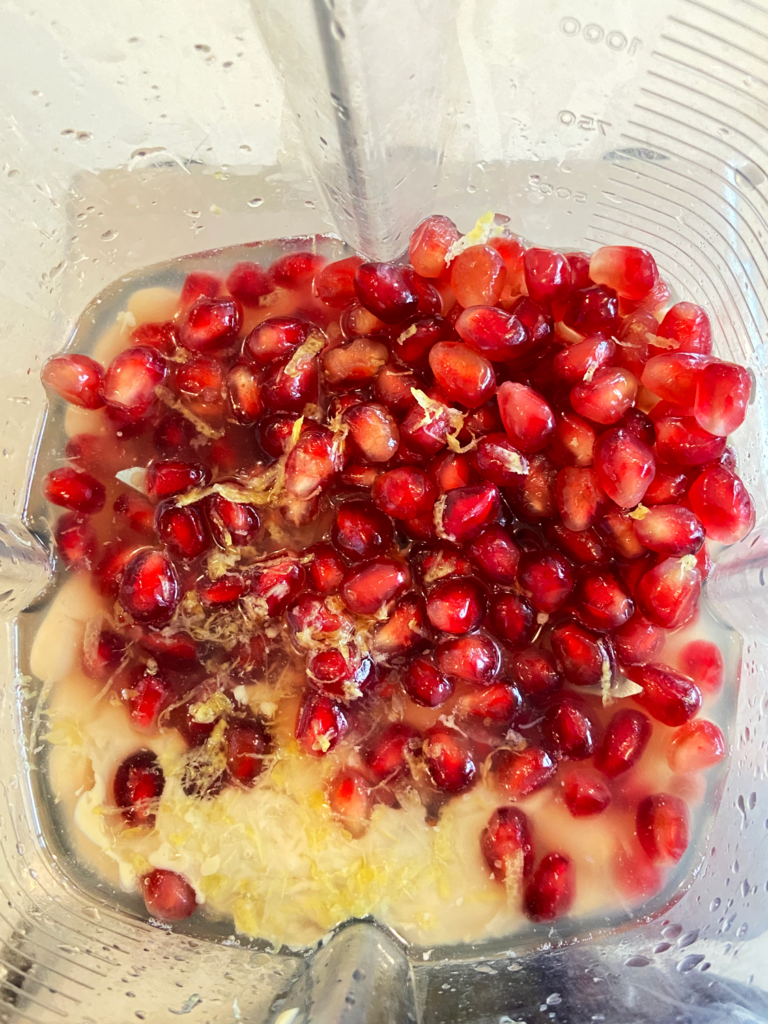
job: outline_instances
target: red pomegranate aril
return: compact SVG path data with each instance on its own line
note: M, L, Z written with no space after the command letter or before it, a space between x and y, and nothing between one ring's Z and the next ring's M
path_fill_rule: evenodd
M700 372L696 385L694 408L694 415L699 425L711 434L719 436L726 436L740 427L744 421L751 390L751 377L748 370L736 364L712 361Z
M374 380L381 369L387 363L388 353L387 346L373 338L357 338L325 351L322 356L322 360L325 382L332 387L359 387Z
M313 653L307 663L307 678L320 690L346 703L350 703L362 696L363 692L374 682L373 663L367 658L361 658L354 654L347 658L338 650L326 650Z
M626 673L630 679L642 687L642 692L634 695L633 699L652 717L665 725L674 727L682 725L697 714L701 706L702 699L701 692L693 681L661 663L626 667Z
M164 355L170 355L175 351L178 341L178 330L173 320L159 323L147 323L137 326L130 335L133 346L144 346L156 349Z
M374 736L363 753L364 763L377 781L394 782L408 771L408 756L418 748L419 734L414 728L402 723L394 723L384 727L378 734Z
M159 716L169 705L172 699L172 691L169 682L159 673L152 673L139 668L130 685L124 692L127 702L130 719L135 727L142 731L149 731L156 726Z
M215 580L203 577L196 582L197 593L203 605L210 607L217 607L234 603L246 594L248 590L248 582L243 576L233 573L226 573Z
M44 480L43 489L44 498L53 504L83 515L98 513L104 506L106 494L104 486L94 476L66 467L49 471Z
M605 246L598 249L592 254L589 265L589 276L596 283L606 285L615 291L623 298L635 301L642 299L652 290L660 278L654 257L648 250L629 246Z
M634 521L634 530L641 543L647 548L661 554L678 557L696 553L704 542L704 531L702 525L690 510L681 506L659 504L643 510L638 509Z
M266 767L266 759L271 751L271 739L261 720L244 720L232 719L228 724L226 736L226 746L227 768L229 778L246 787L251 786Z
M472 576L474 572L472 562L457 548L445 543L438 543L433 545L415 550L412 555L412 564L423 585L427 587L439 580L451 576Z
M627 430L648 446L651 447L655 444L655 429L653 421L647 414L638 409L633 407L627 411L617 423L618 428Z
M524 907L527 917L535 922L552 921L567 914L571 907L575 893L575 871L572 861L568 856L552 851L543 858L529 881L525 891Z
M325 265L315 276L313 282L313 291L316 297L326 304L338 308L343 308L356 299L354 284L355 273L363 260L357 256L352 256Z
M523 878L527 877L533 872L534 858L533 841L528 818L520 809L508 807L501 807L494 811L480 837L480 846L483 857L497 881L506 881L509 886L519 885Z
M460 403L469 408L478 408L496 392L496 378L491 362L461 342L441 341L434 345L429 354L429 363L436 381L450 401Z
M742 539L750 532L755 520L755 511L747 489L737 475L722 466L708 466L692 485L688 495L691 507L703 526L708 538L714 541L730 544Z
M498 638L515 647L524 646L532 641L536 628L533 611L529 603L518 594L511 592L500 592L492 596L490 602L490 625L493 631Z
M474 580L458 578L445 580L435 585L429 593L427 600L427 615L433 627L446 633L459 634L469 632L478 627L484 617L486 601L483 589Z
M505 433L489 433L480 438L472 456L477 471L484 479L503 487L517 483L521 476L525 476L528 470L528 460L515 447Z
M376 480L371 490L371 494L375 505L388 515L396 519L412 519L431 512L434 505L436 492L434 486L426 473L415 467L409 466L382 473Z
M531 338L532 345L541 350L551 341L554 333L554 321L550 311L528 296L523 294L512 305L510 312L518 318L528 330Z
M523 256L526 287L529 296L532 300L545 306L550 306L554 303L563 302L569 295L572 289L572 272L566 257L559 253L546 249L533 247L528 249Z
M137 621L161 625L170 620L180 599L180 586L178 576L171 560L161 551L145 548L133 554L125 566L119 588L119 598L122 605Z
M206 484L210 478L210 471L200 463L177 460L161 460L152 462L148 468L146 478L146 487L147 493L151 499L160 500Z
M610 682L613 675L613 651L610 641L606 638L595 634L576 623L566 622L555 627L550 635L550 639L557 666L568 682L578 686L595 686Z
M297 290L308 287L327 262L326 257L316 253L306 251L288 252L271 263L268 273L271 284L289 290Z
M571 386L584 382L587 377L591 379L597 371L616 362L616 345L612 340L600 337L595 337L570 345L558 352L553 361L553 371L558 379Z
M523 799L547 785L555 775L557 768L557 763L548 752L540 747L532 745L520 750L500 749L493 755L492 770L498 786L514 800Z
M679 861L687 848L689 840L689 814L687 806L680 798L664 793L647 796L638 806L636 824L636 833L642 849L653 863L675 863Z
M501 417L506 431L511 441L519 450L527 453L538 451L546 445L554 431L556 422L551 408L542 396L532 389L522 384L507 381L500 386L497 395Z
M156 808L164 789L165 780L163 771L154 751L142 749L124 759L118 767L113 782L113 795L115 803L127 823L132 826L155 827Z
M437 455L429 465L428 472L439 493L444 493L455 488L467 486L475 479L472 463L468 455L446 451Z
M186 919L194 913L197 907L195 892L191 885L180 875L172 871L163 869L156 869L141 879L142 894L148 911L152 916L161 920L171 921Z
M434 517L435 525L438 535L452 542L461 543L472 539L478 535L486 525L495 519L500 505L500 494L498 489L492 482L466 487L456 488L441 496L435 506Z
M218 410L221 404L224 381L224 371L221 361L207 356L197 356L176 366L172 381L174 390L182 397L193 400L194 408L209 406Z
M139 638L138 642L143 651L156 660L161 667L175 672L188 673L193 672L198 666L200 662L200 651L197 644L187 633L177 632L167 635L163 632L145 630Z
M346 411L343 418L349 429L349 435L363 459L376 464L388 462L397 450L399 443L399 429L391 413L382 405L372 402L357 405Z
M559 471L557 479L557 494L558 506L563 523L567 529L575 531L587 530L597 519L605 497L595 470L588 468L565 467Z
M259 307L261 298L273 290L267 272L257 263L250 261L243 261L235 264L226 279L226 288L230 295L244 306L251 308Z
M494 641L480 632L444 640L438 645L436 654L437 666L444 675L480 685L489 685L498 674L501 663L499 650Z
M317 356L309 355L302 359L276 362L271 365L262 381L261 397L266 408L278 413L301 413L306 404L316 402L319 393Z
M671 769L678 774L690 774L706 770L721 762L725 758L727 751L725 738L721 729L713 722L701 718L688 722L676 731L670 742L667 752L667 760Z
M190 306L198 299L202 297L214 298L220 293L221 283L219 277L204 271L193 271L186 276L180 295L179 307L183 310Z
M430 351L434 344L453 336L450 324L440 316L416 317L405 323L391 342L391 350L400 362L415 368L425 368L428 364Z
M485 725L500 725L506 728L513 724L520 712L522 705L521 695L515 684L498 682L486 688L476 689L463 695L456 704L456 712L462 715L482 720Z
M581 531L574 531L568 529L560 523L549 523L545 529L545 535L548 541L564 553L569 558L583 564L592 563L602 563L610 557L610 553L594 528Z
M657 420L655 425L657 440L656 448L658 457L661 461L681 466L697 466L720 459L726 447L726 438L715 436L704 430L693 417L671 413Z
M514 655L510 662L511 674L526 699L534 705L545 703L562 688L563 681L551 652L541 647L531 647Z
M568 560L558 552L552 551L526 553L522 555L518 573L519 585L532 604L538 611L550 614L556 611L566 603L575 583L573 568Z
M326 695L310 692L305 693L299 712L295 733L305 752L315 757L322 757L335 747L348 730L348 721L340 705Z
M634 612L634 603L631 597L613 574L605 570L593 569L584 569L581 574L574 595L574 612L588 626L601 630L614 630L627 622Z
M90 678L100 681L104 681L114 674L121 665L126 654L127 644L126 639L111 630L101 630L97 636L91 636L87 630L84 642L82 664L83 672Z
M354 560L366 559L385 551L391 546L393 539L393 532L391 520L367 501L348 501L341 505L337 510L332 532L333 543L341 553Z
M431 781L439 791L451 794L462 792L472 786L476 779L478 771L473 755L465 738L458 732L442 725L438 725L431 728L426 734L423 746L423 757Z
M276 316L265 319L253 329L243 343L243 356L261 365L267 365L275 361L290 358L298 347L306 341L312 328L311 324L299 318L287 316Z
M180 507L170 502L157 506L155 520L158 538L169 549L172 554L182 559L190 560L196 558L207 549L209 541L203 517L195 506Z
M363 306L386 324L398 324L416 311L419 297L404 267L390 263L369 263L361 263L356 270L354 280L354 288L358 298Z
M464 423L458 434L458 438L463 444L470 442L474 439L490 433L498 433L504 430L498 408L498 404L494 397L476 410L471 410L464 418Z
M408 586L409 576L407 568L401 563L391 558L380 557L362 563L348 570L340 588L341 595L348 608L356 614L374 614L386 603L403 591Z
M222 299L201 297L187 310L179 325L179 342L186 349L193 352L207 352L227 346L233 342L242 325L242 309L239 302L233 299Z
M41 372L41 378L44 385L50 388L67 402L79 407L92 410L101 408L104 404L102 393L104 373L100 364L86 355L73 354L53 357L46 362Z
M569 772L563 780L563 795L565 804L573 817L588 817L597 815L604 811L611 803L611 792L604 780L598 773L587 769L577 769Z
M587 468L593 466L596 435L594 428L585 420L573 413L565 413L559 419L551 439L552 456L560 466L574 466L580 468Z
M666 282L660 277L651 290L641 300L631 300L620 297L620 313L627 316L637 312L660 312L670 302L670 290Z
M93 526L89 520L74 512L67 512L59 517L54 528L54 536L58 555L67 569L71 571L88 570L92 568L96 556L97 546L97 536Z
M664 634L662 629L636 611L630 620L614 632L613 637L614 646L618 660L623 665L646 664L654 660L664 644Z
M655 460L652 450L628 429L617 428L605 432L596 442L594 454L594 464L602 488L609 498L622 508L632 508L642 501L655 475Z
M306 501L321 493L333 479L337 466L337 459L335 455L333 437L327 429L321 427L312 429L301 435L291 449L286 460L284 486L286 492L290 497Z
M492 306L476 305L464 310L458 318L455 325L456 332L469 348L489 360L514 365L529 355L535 344L528 329L517 316Z
M691 619L697 611L702 581L701 574L692 555L687 555L681 558L667 558L645 574L640 580L636 589L638 603L648 618L657 625L670 629L675 629Z
M288 556L258 570L251 583L251 593L258 598L263 598L266 603L269 616L274 617L282 613L304 585L306 576L304 568L295 561L295 556Z
M642 712L630 709L623 709L616 712L608 722L602 742L595 755L595 767L607 777L613 779L627 771L635 765L643 755L651 736L652 728L650 721Z
M564 759L583 760L591 756L594 752L596 744L593 726L586 703L572 694L564 694L548 707L542 723L542 734L549 750L557 756Z
M413 389L423 389L424 383L413 372L398 367L388 362L379 372L374 383L374 397L396 415L402 415L410 409L414 402Z
M509 533L498 524L491 524L467 544L469 553L488 578L495 582L508 585L515 583L520 556L520 550Z
M619 305L615 290L601 285L597 285L572 292L562 315L562 322L569 328L584 336L596 334L611 335L617 332L619 325Z
M459 254L450 264L450 283L459 306L466 308L479 305L493 306L498 302L506 279L506 269L503 258L498 251L488 245L481 244L471 246Z
M158 453L163 456L180 454L187 451L196 434L196 430L191 421L176 413L169 413L161 418L154 430L152 437L153 444Z
M372 810L373 798L368 782L361 773L349 768L343 768L332 777L326 791L329 806L333 815L353 837L358 838L364 834Z
M312 556L307 567L312 587L322 595L337 593L347 567L331 543L321 542L310 548L308 553Z
M261 522L257 509L252 505L245 502L233 501L216 492L205 499L207 523L214 538L219 545L225 548L232 546L240 547L252 545L260 534Z
M418 274L427 278L439 278L446 270L446 255L451 246L460 239L460 235L453 221L443 215L433 215L421 222L412 234L409 243L409 255L411 264Z
M711 353L712 346L711 327L708 315L703 308L695 304L684 301L673 305L665 315L659 326L656 340L651 343L651 355L656 355L669 350L700 353L707 355Z
M672 467L657 462L655 476L642 499L643 503L647 506L662 504L676 504L685 494L689 487L690 481L688 472L678 467Z
M642 373L641 383L661 399L686 408L693 407L696 395L697 384L708 364L712 361L710 357L699 353L681 352L674 352L655 356L647 361Z
M386 661L423 648L429 633L424 602L421 596L415 593L406 594L397 601L387 620L378 626L371 643L371 651L376 658Z
M655 341L658 323L652 312L639 311L625 317L617 336L617 362L639 378L648 359L649 353L649 343Z
M403 688L410 699L420 706L429 707L438 707L452 696L454 688L452 682L443 675L436 666L431 658L427 656L419 656L411 659L401 677Z
M117 543L106 546L102 557L96 567L94 574L99 591L104 595L115 599L126 568L136 551L136 545L123 546Z
M637 393L638 383L634 375L624 368L616 367L604 367L597 371L589 382L577 385L572 389L570 398L574 411L586 419L604 425L615 424L634 403Z
M704 694L712 696L719 693L723 685L725 677L725 663L722 653L716 644L711 641L701 639L692 641L684 646L679 655L679 665L682 672L693 680Z
M129 491L119 495L113 504L113 509L117 516L124 520L131 529L144 534L151 534L154 529L154 523L155 507L141 494L135 491Z
M263 410L260 379L257 373L250 367L243 364L237 364L230 369L226 378L226 388L229 410L236 421L245 424L253 423L258 419Z

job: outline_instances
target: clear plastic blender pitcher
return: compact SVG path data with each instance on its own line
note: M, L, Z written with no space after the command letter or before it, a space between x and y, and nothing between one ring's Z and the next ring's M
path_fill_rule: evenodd
M768 622L762 590L766 565L765 337L768 324L768 128L768 9L754 0L653 0L646 4L504 0L387 0L254 0L259 32L246 3L212 7L199 1L103 6L88 0L64 7L49 0L28 9L8 1L0 7L1 183L0 312L4 366L0 546L0 607L7 621L0 758L0 1020L12 1022L204 1022L401 1021L441 1022L768 1021L765 926L768 921L768 800L766 787ZM717 353L748 363L756 378L755 401L737 439L742 474L757 502L759 527L746 540L722 553L706 591L712 609L745 638L731 764L709 838L670 902L647 918L576 935L555 932L542 942L411 950L370 921L345 927L317 952L280 951L187 927L161 930L116 907L113 893L89 886L59 856L37 811L26 745L39 691L20 671L24 625L47 578L47 554L23 524L26 484L45 403L38 368L63 343L82 308L112 282L143 267L195 251L284 236L334 231L372 257L402 252L412 226L427 212L446 212L466 231L489 208L509 214L513 230L542 244L589 249L612 240L651 248L673 289L711 310Z

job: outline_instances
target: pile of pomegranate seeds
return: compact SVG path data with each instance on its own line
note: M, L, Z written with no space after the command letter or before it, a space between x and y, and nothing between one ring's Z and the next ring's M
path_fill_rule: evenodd
M710 640L691 640L672 666L663 661L668 634L694 621L708 567L707 540L732 544L750 531L754 513L726 437L743 422L751 389L747 370L712 356L708 314L688 301L673 305L650 252L612 245L590 255L527 247L497 220L463 238L449 218L435 216L420 224L410 240L410 263L367 263L353 256L331 264L312 252L289 252L268 268L239 262L225 280L203 270L186 277L174 321L138 325L127 347L105 368L82 353L55 357L42 370L45 386L98 419L98 430L69 438L66 465L48 473L44 497L64 510L53 531L66 569L89 574L111 609L101 631L87 631L82 669L121 702L148 743L114 768L113 799L120 827L153 829L166 781L150 740L158 730L177 730L189 748L180 784L188 796L209 801L226 787L252 787L267 777L275 755L328 760L327 807L352 837L362 836L377 803L396 809L406 787L418 793L431 825L445 803L483 781L498 794L498 805L478 839L478 856L514 906L538 923L568 914L579 886L573 858L538 839L534 794L548 794L575 819L617 812L616 884L628 898L652 895L689 844L689 809L680 794L649 791L639 772L652 739L676 778L705 770L725 758L727 744L717 724L695 716L723 683L723 656ZM289 740L234 693L249 683L272 679L293 662L298 690L278 714L291 714ZM190 915L197 903L187 879L156 869L141 882L149 912L171 920Z

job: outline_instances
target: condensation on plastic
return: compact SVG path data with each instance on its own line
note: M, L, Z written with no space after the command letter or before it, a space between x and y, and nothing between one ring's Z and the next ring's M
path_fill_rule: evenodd
M768 624L764 596L766 488L766 329L768 325L768 7L756 0L648 0L647 4L586 0L462 0L457 4L443 109L424 105L416 127L430 144L430 158L412 171L435 198L427 206L453 216L465 231L487 208L507 212L513 229L538 242L573 248L618 241L649 246L677 292L711 309L718 353L748 362L757 382L755 401L738 439L741 471L758 501L758 530L745 542L725 552L707 589L717 610L745 634L732 763L704 862L665 913L617 932L539 950L512 943L494 950L421 951L406 961L406 952L363 926L343 945L325 946L326 963L148 926L85 894L43 846L21 750L23 710L34 695L15 673L15 629L8 624L0 712L0 1021L13 1024L165 1022L307 1021L330 971L346 992L332 1020L361 1020L354 1010L383 998L394 1019L481 1024L527 1020L634 1022L767 1020L768 892L767 688ZM140 0L127 4L41 2L29 9L9 2L0 8L0 334L3 355L0 508L22 545L33 543L16 522L44 400L37 378L41 362L61 345L78 313L101 289L125 273L187 252L287 234L310 234L330 227L321 203L333 197L308 177L299 135L246 4ZM355 962L378 955L394 964L372 998ZM382 79L383 100L398 102L397 84ZM411 976L415 1003L396 997ZM425 39L402 36L403 49L424 48ZM260 9L287 10L281 0L259 0ZM365 173L386 172L370 159Z

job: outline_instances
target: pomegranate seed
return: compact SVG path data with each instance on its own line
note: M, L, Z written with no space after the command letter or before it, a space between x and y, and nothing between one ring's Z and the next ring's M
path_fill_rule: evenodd
M474 479L472 464L468 456L447 451L437 455L430 465L428 471L439 493L444 493L449 490L469 485Z
M170 502L164 502L157 507L155 519L158 538L174 556L188 560L198 557L208 546L208 537L203 517L195 506L180 507Z
M174 413L171 413L162 417L155 428L152 439L153 444L158 453L165 455L184 453L188 450L196 432L192 423L184 417Z
M595 686L611 681L613 674L613 650L609 640L594 634L576 623L567 622L554 627L550 639L557 666L568 682L578 686Z
M619 367L604 367L596 372L590 382L577 385L572 389L570 399L575 412L588 420L604 425L615 424L634 403L637 393L638 381L631 372Z
M511 667L514 678L527 700L534 704L544 703L562 688L563 682L551 653L544 648L531 647L514 655L511 661Z
M447 544L439 544L414 552L413 563L423 585L428 586L441 579L451 576L472 576L474 571L471 561L457 549Z
M645 510L643 515L636 518L634 524L635 533L642 544L646 547L661 554L679 556L696 553L704 542L704 531L702 525L690 510L680 506L659 504Z
M567 600L574 586L574 573L570 562L558 552L552 551L526 553L521 557L518 574L520 588L537 610L549 614L558 610Z
M226 280L226 288L230 295L244 306L251 308L259 307L261 298L272 291L272 287L268 275L258 263L247 261L243 261L234 265Z
M640 311L625 317L617 336L618 349L617 354L617 362L639 378L649 357L649 343L655 341L658 323L653 313Z
M662 308L669 304L670 296L669 287L663 279L659 278L656 284L641 300L630 300L622 298L620 302L620 311L622 315L645 311L660 312Z
M660 628L642 615L636 611L632 618L614 633L614 645L618 659L622 665L646 664L652 661L659 652L664 642L664 634Z
M730 544L742 539L750 532L755 520L755 510L746 488L739 477L724 467L716 465L706 468L690 487L689 498L691 507L703 526L707 536L714 541Z
M234 719L228 723L226 742L227 767L229 778L244 786L251 786L266 767L265 759L271 751L271 739L262 722L258 720L240 720Z
M673 352L656 356L649 360L644 367L641 378L642 384L661 399L683 407L693 407L695 399L697 384L704 370L711 361L710 357L702 354L686 352Z
M332 611L327 602L315 594L306 593L289 607L286 616L288 624L295 634L294 639L297 646L312 649L320 642L339 632L349 636L352 630L352 620L343 614Z
M421 389L424 383L410 371L399 369L393 365L387 364L379 371L374 386L375 397L394 413L402 414L411 408L413 404L413 389Z
M335 701L323 694L310 692L305 695L300 708L295 733L306 753L316 757L322 757L335 747L348 730L348 723L342 708Z
M554 433L551 438L552 455L559 465L585 468L593 466L596 434L594 429L589 423L573 413L566 413L558 421Z
M338 592L346 567L332 545L328 543L319 543L308 550L312 557L308 565L308 571L312 587L321 594L332 594Z
M136 621L160 625L169 621L175 610L180 598L180 586L178 576L172 562L163 552L145 547L132 555L125 566L119 586L119 600Z
M598 528L612 550L623 559L632 561L647 554L647 549L642 545L635 532L634 527L635 522L631 514L621 509L609 509L598 523Z
M513 799L521 799L543 788L555 776L557 764L550 754L538 746L529 746L522 750L514 751L502 748L497 751L493 758L493 770L498 786Z
M717 437L704 430L692 416L669 414L657 420L655 425L657 440L657 455L663 461L682 466L696 466L719 459L725 451L726 441L725 437Z
M515 382L507 381L500 386L497 395L501 417L506 431L513 444L523 452L537 452L547 444L555 428L555 419L552 410L545 400L531 388Z
M124 455L124 447L116 436L87 434L81 433L73 436L67 441L65 449L65 457L76 464L81 469L95 473L107 473L114 472L119 466L119 461Z
M629 430L633 434L644 443L650 447L654 446L655 440L655 429L654 424L651 418L640 410L636 408L630 408L617 423L617 427Z
M348 462L338 474L339 481L344 485L353 488L362 488L369 491L381 471L378 465L370 465L358 462Z
M614 714L607 725L602 743L595 755L595 765L607 778L615 778L632 768L640 759L651 737L652 727L647 717L640 712L630 709L621 709Z
M378 781L394 782L408 771L408 755L416 750L420 738L418 732L409 726L401 723L387 725L372 741L363 753L363 759L368 769Z
M451 490L441 497L435 506L435 525L439 535L448 540L460 543L470 540L477 536L487 524L495 518L500 504L500 494L498 489L493 483L485 483Z
M182 310L192 305L198 298L205 297L213 298L219 294L221 287L221 280L216 276L203 271L192 271L185 279L180 295L179 306Z
M448 677L465 680L479 685L489 685L499 672L501 662L498 647L488 636L478 633L442 640L437 649L437 665L441 672Z
M562 315L562 321L567 327L581 335L606 334L614 334L619 328L619 306L616 292L610 288L599 285L576 290L572 293Z
M573 386L583 382L588 376L590 381L597 371L614 363L616 358L616 346L613 341L600 337L587 339L565 348L556 355L553 361L553 371L557 378L566 384Z
M150 750L142 749L123 760L117 769L113 783L113 794L116 805L120 810L125 821L132 826L140 826L155 827L155 809L164 789L165 780L163 771L155 754Z
M642 692L635 695L633 699L655 719L670 727L680 726L697 714L702 702L701 692L692 680L676 672L668 666L657 663L653 664L627 667L627 674L631 680L643 687Z
M308 286L326 263L326 258L318 254L306 251L300 251L285 254L274 261L269 269L269 277L272 285L291 290L297 290Z
M221 546L226 548L232 545L239 547L252 545L259 535L261 524L259 514L254 506L244 502L231 501L219 494L211 494L205 500L205 507L208 525L215 541Z
M285 452L292 437L295 424L299 418L296 414L284 416L277 416L262 422L259 431L261 444L265 451L274 458L278 458ZM311 429L314 424L304 421L300 429L300 435Z
M90 678L100 681L104 681L112 676L121 665L126 654L127 646L125 639L118 634L108 630L101 630L97 636L92 637L86 631L83 653L82 664L83 672Z
M474 465L483 478L500 486L505 486L517 483L519 478L528 472L528 461L514 446L505 434L495 432L484 435L479 441L473 455Z
M409 584L409 573L403 564L391 558L380 557L363 563L348 570L341 585L341 595L348 608L356 614L374 614L387 602L402 592Z
M153 916L161 920L181 920L187 918L193 914L197 906L195 892L191 885L180 875L168 870L156 869L141 879L142 893L148 912Z
M654 288L660 278L654 257L645 249L627 246L605 246L596 250L589 262L589 276L596 283L605 285L614 290L623 298L635 301L642 299Z
M255 422L263 412L263 404L260 391L260 379L256 372L251 368L241 363L232 367L229 371L226 378L226 389L229 408L232 415L237 422L247 424Z
M524 902L526 915L534 922L550 921L567 914L573 902L575 889L574 869L570 858L563 854L552 852L543 857L526 888Z
M484 616L486 603L484 590L473 579L446 579L435 585L430 592L427 601L427 615L433 627L446 633L459 634L469 632L479 626Z
M313 292L322 302L333 307L343 308L355 300L356 296L354 285L355 274L362 261L357 255L327 264L315 275L313 283Z
M570 266L565 256L551 250L533 247L526 250L523 258L526 286L529 297L535 302L547 306L557 302L563 302L572 290L572 275Z
M106 596L116 599L125 569L135 552L135 546L128 546L124 547L117 544L106 546L104 554L96 568L95 574L100 592Z
M196 400L195 407L204 406L218 407L221 405L224 376L222 364L216 359L205 356L198 356L176 367L173 379L173 388L181 397Z
M504 235L490 239L488 244L499 252L503 259L507 273L505 284L502 294L502 301L518 296L525 290L524 261L525 246L519 237Z
M314 428L300 436L289 452L285 465L285 474L284 487L287 494L294 498L308 500L314 497L325 489L333 478L336 470L336 458L334 454L333 438L330 432L324 428Z
M634 602L613 574L604 570L594 569L582 570L574 596L574 611L585 624L600 630L614 630L627 622L634 612Z
M491 306L477 305L464 310L456 321L456 332L468 347L486 358L495 362L514 364L528 356L533 349L535 343L529 330L517 316Z
M360 302L363 306L386 324L398 324L416 311L419 297L404 267L389 263L363 263L357 268L354 279L354 288Z
M701 587L701 575L692 556L688 555L681 558L667 558L645 574L640 580L636 590L638 602L648 618L657 625L670 629L677 628L691 619L697 610Z
M609 553L595 529L589 528L583 531L573 531L558 523L549 523L544 531L549 542L556 546L568 557L581 563L599 563L607 560Z
M406 594L397 602L388 619L378 626L372 641L371 650L376 657L386 661L401 656L425 646L425 639L428 635L425 604L423 600L418 594Z
M305 581L304 568L289 557L279 560L273 564L259 570L252 582L251 591L254 596L265 600L269 616L274 617L282 613L302 588Z
M317 357L312 355L297 360L293 358L289 361L279 361L272 364L262 382L262 400L266 408L278 412L302 412L306 404L316 402L319 394Z
M95 559L97 547L97 538L95 530L88 519L82 517L75 512L62 514L54 526L54 534L57 552L66 568L71 571L88 570L92 568Z
M426 410L419 402L413 402L400 427L401 439L401 446L398 452L398 461L402 461L425 463L427 457L435 456L446 444L451 428L451 411L447 403L442 401L437 397L427 396L431 403Z
M463 715L482 720L487 725L498 724L508 728L519 715L522 703L520 693L513 683L496 683L486 688L474 690L461 697L456 706L456 710Z
M129 422L137 422L147 416L156 402L156 388L162 384L166 374L166 364L162 357L156 350L142 346L126 349L115 358L106 370L103 387L103 396L106 403Z
M431 658L424 656L418 656L411 660L402 676L402 685L407 694L416 704L426 707L437 707L449 699L453 692L453 684L437 668Z
M598 439L595 448L595 467L601 486L609 498L623 508L632 508L642 500L655 475L655 460L651 449L634 434L626 429L617 428L606 432Z
M164 633L145 631L139 639L139 644L146 653L157 661L160 666L170 671L189 673L194 671L200 661L198 646L188 634L179 632L166 637Z
M557 497L560 514L566 528L573 531L584 531L597 520L604 497L596 471L590 468L565 467L559 471L557 479Z
M668 764L673 771L679 774L690 774L706 770L721 762L726 757L726 742L721 729L715 724L706 720L698 719L688 722L676 731L670 743L667 754Z
M335 774L328 785L327 792L328 802L333 815L354 838L358 838L364 834L371 811L373 802L371 790L365 778L360 773L346 767Z
M202 297L195 301L185 314L179 326L179 342L184 348L194 352L205 352L225 347L231 343L239 332L242 322L242 309L239 302L234 299L222 299Z
M429 354L429 364L439 385L449 400L460 403L469 408L478 408L496 391L496 377L492 366L488 359L474 351L465 344L458 342L442 341L433 346Z
M289 359L298 347L306 341L312 328L311 324L298 318L285 316L274 316L266 319L256 326L246 338L243 345L243 356L265 366L277 360Z
M67 467L49 471L44 480L43 493L47 501L71 511L87 515L99 512L104 506L106 494L104 486L94 477Z
M506 269L502 255L489 245L473 245L461 252L451 263L450 283L459 305L465 308L480 305L493 306L498 302L506 279Z
M527 816L515 807L501 807L493 812L486 827L482 831L480 839L481 852L494 877L499 881L507 880L510 884L518 884L533 871L534 857L532 836Z
M662 885L663 877L660 871L648 858L636 842L632 842L628 849L623 843L618 845L613 865L613 877L614 883L625 898L632 902L644 901L658 892Z
M201 602L207 607L216 607L234 603L244 596L248 589L248 583L243 576L232 573L226 573L216 579L200 578L196 583L196 589Z
M393 340L391 344L392 351L402 363L415 368L425 368L428 364L430 350L435 343L445 340L453 335L448 323L441 316L428 316L426 317L416 317L404 323L400 332Z
M596 772L585 769L578 769L568 772L563 781L563 793L565 804L573 817L587 817L599 814L605 810L611 802L611 793L603 778Z
M447 216L433 215L421 222L412 234L409 243L409 255L411 264L419 275L429 278L439 278L446 268L446 255L451 246L461 238L455 224Z
M651 862L678 862L687 848L689 840L689 820L688 809L684 801L677 797L662 793L646 797L637 808L636 833L641 846Z
M651 354L656 355L668 350L674 350L684 352L695 352L707 355L711 353L712 346L711 327L708 315L702 307L689 302L681 302L672 306L666 314L659 326L657 340L651 344Z
M751 376L745 368L732 363L712 361L699 374L696 386L694 410L694 415L699 425L711 434L725 437L740 427L744 421L751 390Z
M390 412L382 405L373 402L357 405L345 412L344 421L349 427L349 435L363 459L373 463L385 463L393 456L399 446L399 431L396 423Z
M324 352L322 359L326 384L332 387L359 386L364 383L371 383L388 360L388 348L383 343L366 337L354 339Z
M155 508L144 496L133 490L120 495L113 504L113 509L117 516L124 520L131 529L139 533L150 534L154 531L154 522Z
M725 665L722 653L715 643L707 640L697 640L687 643L680 652L679 661L681 671L692 679L703 693L709 695L715 695L720 692L725 678Z
M550 750L557 756L565 759L582 760L591 756L595 749L594 728L585 702L573 694L563 694L546 711L542 725L542 734Z
M130 688L123 692L127 699L129 715L134 726L139 730L146 731L153 729L156 725L159 716L170 704L172 697L172 693L169 682L159 673L151 674L139 666L136 676L132 679Z
M344 555L354 560L367 559L384 552L392 546L393 532L391 521L376 508L366 501L348 501L338 508L332 531L333 543Z
M177 347L178 337L176 326L172 321L159 323L147 323L137 326L131 334L131 338L133 346L144 346L156 349L164 355L171 355Z
M145 486L150 499L160 500L208 483L210 474L206 467L199 463L180 460L161 460L152 462L148 468Z
M41 373L41 378L44 385L54 391L67 402L79 407L89 409L98 409L104 405L102 390L104 374L101 365L88 356L77 354L53 357L46 362Z
M643 503L647 506L659 504L675 504L683 497L688 489L690 481L687 472L681 468L667 466L656 462L656 473L643 498Z
M554 333L554 321L550 311L528 296L522 296L513 303L510 312L518 318L529 331L532 344L536 349L540 350L551 341Z
M474 784L477 774L477 766L464 738L457 732L444 726L433 726L427 733L423 745L423 756L428 773L435 787L444 792L452 794L462 792Z
M510 534L503 527L492 523L468 544L468 550L475 562L492 581L507 585L515 583L520 555L520 551Z
M341 315L339 322L342 334L346 339L359 336L389 335L389 327L381 320L368 310L357 303L352 303Z

